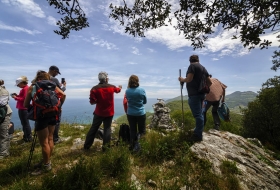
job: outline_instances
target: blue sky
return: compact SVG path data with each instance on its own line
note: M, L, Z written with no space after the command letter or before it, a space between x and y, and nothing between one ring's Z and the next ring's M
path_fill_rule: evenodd
M9 92L19 92L19 88L15 86L15 80L22 75L27 76L30 81L34 78L37 70L47 70L52 64L59 67L61 74L57 78L66 77L67 87L66 93L68 98L88 98L91 87L98 83L97 75L101 71L106 71L109 75L109 83L116 85L123 84L123 91L114 97L122 98L130 75L134 74L139 76L140 84L146 91L148 98L172 98L180 95L180 87L178 79L180 68L184 77L189 64L188 59L191 54L198 54L201 62L213 76L228 86L226 95L237 91L259 91L263 82L279 73L270 69L272 65L272 55L279 45L273 33L264 34L263 38L272 40L274 44L268 49L260 50L259 48L249 51L243 47L239 40L230 40L234 31L222 31L217 28L215 34L206 42L206 48L194 51L187 40L170 26L148 31L145 38L135 38L124 33L124 29L108 17L110 3L117 4L123 1L117 0L79 0L89 19L90 27L77 32L71 32L69 39L63 39L52 31L59 28L54 24L60 17L54 8L49 6L46 0L0 0L0 78L5 81L5 85ZM182 94L187 95L185 87Z

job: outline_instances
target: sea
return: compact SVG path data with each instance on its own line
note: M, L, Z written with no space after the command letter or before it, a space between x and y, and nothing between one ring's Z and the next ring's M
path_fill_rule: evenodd
M95 108L95 105L90 105L89 101L90 100L86 98L80 99L72 98L67 98L62 107L62 113L61 122L64 122L72 124L73 123L84 124L88 124L92 123L93 116L93 112ZM12 99L8 102L13 112L11 120L14 123L15 129L22 129L22 128L19 117L18 116L18 111L16 108L16 101ZM114 99L115 114L113 119L115 120L119 117L125 114L123 106L123 99ZM145 104L145 108L146 112L150 112L153 113L153 104L157 103L159 101L155 98L149 98L151 99L147 99L147 104ZM34 121L30 121L30 125L33 130L34 127Z

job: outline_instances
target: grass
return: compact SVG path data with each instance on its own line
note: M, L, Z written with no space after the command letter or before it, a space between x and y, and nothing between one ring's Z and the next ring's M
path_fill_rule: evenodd
M142 152L133 155L128 149L128 145L124 145L114 146L113 141L111 148L104 152L101 151L98 145L93 146L87 153L80 150L71 150L72 141L77 138L85 139L85 135L89 129L90 125L85 125L85 130L74 129L70 124L66 123L61 125L60 131L63 132L63 137L72 137L69 141L56 145L52 158L52 163L53 167L52 171L38 176L32 176L27 173L26 166L29 154L31 143L20 144L12 143L10 151L12 156L0 161L0 189L7 190L19 190L24 189L33 190L41 189L45 190L52 189L68 190L77 189L88 190L97 189L130 190L139 188L144 189L179 189L185 186L195 189L239 189L238 182L235 181L234 174L229 176L226 180L220 176L213 174L210 169L212 164L207 161L199 159L192 154L189 150L191 145L184 141L185 132L172 132L167 135L157 130L150 130L141 140ZM32 165L40 161L41 157L41 148L37 142L33 155ZM136 180L140 185L130 179L132 174L136 176ZM225 170L225 173L232 173L232 170ZM113 136L117 135L118 129L118 125L114 135ZM230 184L230 188L226 186ZM153 183L148 182L153 181Z

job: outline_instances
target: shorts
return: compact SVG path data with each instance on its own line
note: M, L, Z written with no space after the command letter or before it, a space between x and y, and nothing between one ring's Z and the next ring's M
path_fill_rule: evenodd
M49 118L43 118L36 121L35 122L35 130L38 131L42 130L49 126L53 126L56 125L57 121L56 122L56 117L51 117Z

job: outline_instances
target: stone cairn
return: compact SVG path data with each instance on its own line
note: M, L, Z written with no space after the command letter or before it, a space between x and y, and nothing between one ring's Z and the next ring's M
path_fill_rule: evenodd
M170 116L170 111L171 111L167 106L166 108L165 102L163 99L157 98L158 102L153 105L154 113L152 117L151 124L148 126L151 128L156 127L160 129L171 130L175 129L174 128L172 124L172 122Z

